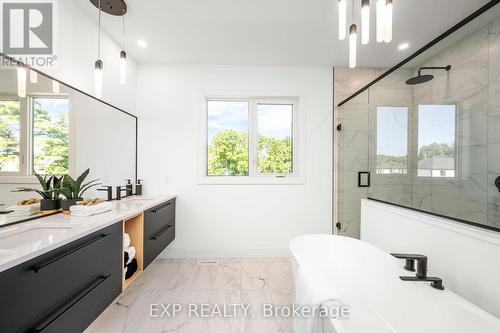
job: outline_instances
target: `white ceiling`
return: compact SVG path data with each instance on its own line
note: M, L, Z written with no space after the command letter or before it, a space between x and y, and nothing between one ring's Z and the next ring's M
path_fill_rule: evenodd
M126 16L127 37L126 42L128 53L140 63L152 63L250 65L334 66L348 66L348 40L338 41L337 0L146 0L126 0L129 10ZM375 42L375 0L371 0L372 8L371 21L372 25L370 45L364 46L359 45L358 66L363 67L392 66L488 2L487 0L394 0L394 41L388 44ZM102 28L121 44L121 18L104 15ZM97 9L87 0L77 0L83 9L93 18L97 18ZM405 51L398 51L398 44L409 41L411 47ZM136 43L140 38L148 42L148 48L139 48ZM359 21L359 0L355 0L355 21ZM352 2L348 1L351 11Z

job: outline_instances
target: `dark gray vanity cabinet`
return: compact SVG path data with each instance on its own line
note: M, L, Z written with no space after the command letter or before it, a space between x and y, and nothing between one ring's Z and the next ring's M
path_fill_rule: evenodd
M175 199L170 200L170 201L163 203L144 212L144 269L175 239Z
M23 332L63 333L82 332L122 291L122 248L123 226L121 221L110 226L0 273L0 333Z

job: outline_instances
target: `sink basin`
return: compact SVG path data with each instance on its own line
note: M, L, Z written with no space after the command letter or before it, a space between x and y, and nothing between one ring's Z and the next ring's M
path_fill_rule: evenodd
M56 227L52 226L37 226L33 228L11 232L5 235L0 235L0 250L6 250L24 247L36 248L36 247L49 245L65 237L65 236L71 228L70 226L65 227L59 226Z

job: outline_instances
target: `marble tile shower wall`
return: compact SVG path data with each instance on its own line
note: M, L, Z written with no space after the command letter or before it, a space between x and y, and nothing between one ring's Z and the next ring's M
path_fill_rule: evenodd
M440 52L418 66L415 70L403 69L398 70L336 111L336 121L342 124L342 131L337 133L335 147L337 151L337 182L336 197L338 201L338 221L342 222L341 234L359 238L360 199L369 196L396 203L494 226L500 227L500 193L493 183L500 174L500 19ZM417 161L411 159L417 155L418 130L409 131L409 164L408 176L373 176L370 190L357 188L357 172L374 168L376 155L375 106L406 106L410 109L409 120L412 124L411 128L417 129L418 104L457 104L457 177L444 179L416 177ZM382 73L384 69L335 69L335 106L346 97ZM415 75L419 66L443 66L451 64L453 69L448 73L434 72L435 79L428 83L411 87L404 85L405 80Z

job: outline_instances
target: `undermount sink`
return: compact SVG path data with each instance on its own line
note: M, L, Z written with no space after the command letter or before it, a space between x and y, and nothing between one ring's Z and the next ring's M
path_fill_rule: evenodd
M0 235L0 250L7 250L22 247L37 247L43 245L49 245L64 237L71 228L70 226L36 226L28 229L22 229L18 231L9 232L4 235Z

